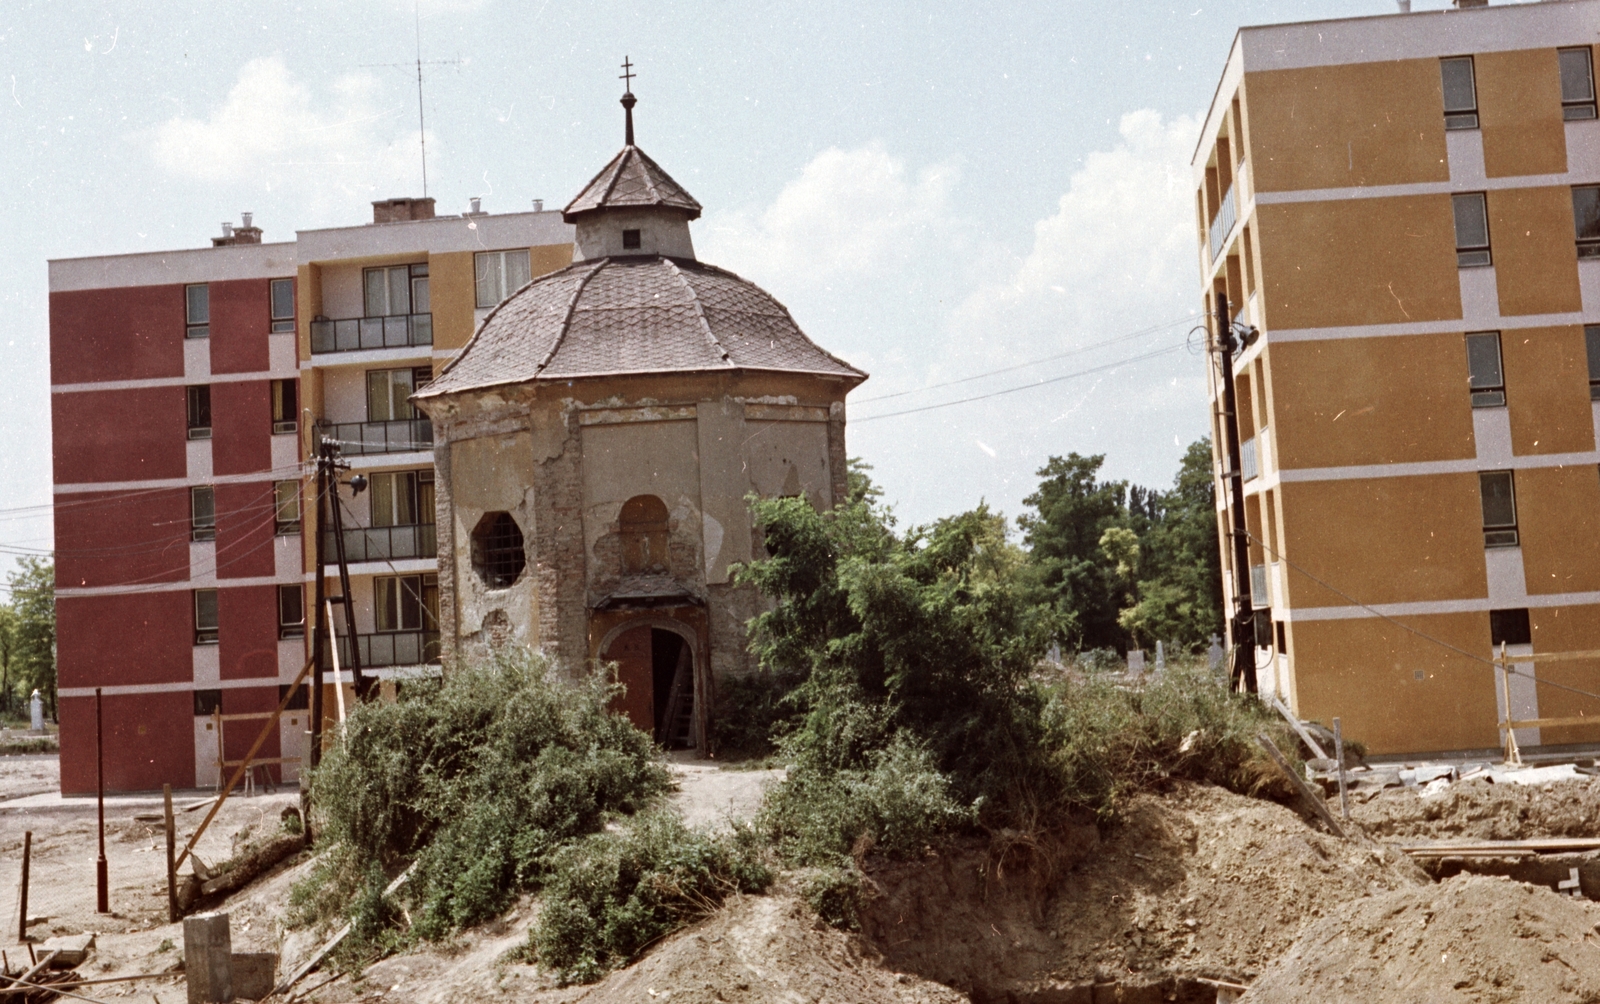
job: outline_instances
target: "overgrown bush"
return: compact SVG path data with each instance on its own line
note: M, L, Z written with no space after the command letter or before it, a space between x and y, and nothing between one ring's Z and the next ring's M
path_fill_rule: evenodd
M643 814L619 832L596 834L562 847L553 857L537 924L529 931L529 949L541 964L555 972L562 982L591 982L673 930L714 910L729 894L763 892L773 880L753 833L745 828L717 835L690 829L670 810Z
M391 920L378 894L387 879L415 860L415 872L398 897L411 905L412 934L433 939L502 913L522 892L536 888L550 873L554 856L566 842L598 830L614 815L638 812L668 788L669 777L648 737L607 709L614 690L598 678L576 685L554 680L543 658L520 650L504 650L485 665L455 668L441 680L409 683L398 702L359 705L345 723L342 740L328 753L309 779L319 846L326 848L314 873L293 892L294 919L303 924L354 909L368 938L353 941L352 953Z
M763 667L745 677L734 677L719 681L716 690L716 710L712 722L712 748L714 755L723 760L760 760L774 754L782 737L789 733L802 715L789 696L804 678L794 672L778 672Z

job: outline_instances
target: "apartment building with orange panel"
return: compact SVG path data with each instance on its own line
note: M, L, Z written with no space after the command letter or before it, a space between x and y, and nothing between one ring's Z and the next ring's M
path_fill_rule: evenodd
M1259 686L1309 719L1341 718L1345 732L1379 755L1496 749L1509 695L1511 720L1595 717L1596 723L1515 730L1522 749L1600 743L1600 700L1573 691L1600 693L1600 660L1518 662L1508 682L1489 660L1504 646L1509 656L1600 650L1600 127L1594 99L1600 0L1568 0L1244 28L1236 37L1193 158L1203 297L1216 339L1218 301L1225 294L1245 343L1225 375L1214 351L1209 371L1226 601L1237 610L1223 380L1234 382L1249 553L1247 629L1232 632L1254 649Z

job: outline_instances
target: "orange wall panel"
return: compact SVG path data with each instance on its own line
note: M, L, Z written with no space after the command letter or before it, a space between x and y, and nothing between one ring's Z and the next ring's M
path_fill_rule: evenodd
M1289 560L1360 602L1370 604L1468 599L1487 596L1487 577L1482 552L1482 510L1476 473L1284 483L1280 486L1285 554ZM1294 608L1349 605L1352 601L1291 569L1286 583Z
M1451 201L1447 194L1259 205L1256 213L1264 291L1264 316L1270 329L1386 324L1455 319L1462 316Z
M1570 607L1534 608L1529 611L1535 653L1580 652L1600 651L1600 606L1587 605ZM1596 724L1541 729L1541 741L1544 745L1600 741L1600 701L1556 686L1538 686L1539 716L1543 718L1594 716ZM1592 693L1600 693L1600 657L1584 660L1534 663L1535 675L1538 679Z
M1442 83L1437 59L1414 59L1246 73L1250 149L1247 158L1257 191L1278 191L1446 181L1449 177L1442 113Z
M1583 310L1578 276L1570 186L1545 187L1492 190L1488 194L1490 234L1501 315L1506 316L1574 312Z
M1567 162L1557 54L1554 48L1478 53L1474 61L1485 169L1488 177L1566 173Z
M1503 330L1501 344L1513 449L1516 456L1594 451L1595 447L1593 413L1587 379L1587 357L1583 328L1578 326L1560 328Z
M1341 716L1344 736L1364 742L1371 753L1441 751L1495 747L1499 743L1494 676L1490 663L1475 660L1385 619L1368 617L1353 620L1295 621L1293 659L1298 715L1330 725L1332 717ZM1405 617L1403 622L1418 632L1468 652L1490 656L1489 617L1483 612Z
M1600 472L1593 463L1573 466L1522 469L1515 472L1517 515L1528 594L1600 591Z
M1464 343L1460 334L1421 335L1274 343L1270 345L1273 384L1272 424L1279 466L1284 469L1342 466L1471 458L1476 451L1467 384L1468 373Z

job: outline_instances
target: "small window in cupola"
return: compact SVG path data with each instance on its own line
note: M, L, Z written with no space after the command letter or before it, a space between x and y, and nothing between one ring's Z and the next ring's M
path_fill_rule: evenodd
M622 231L623 245L623 249L638 250L641 246L641 231L638 229L625 229Z

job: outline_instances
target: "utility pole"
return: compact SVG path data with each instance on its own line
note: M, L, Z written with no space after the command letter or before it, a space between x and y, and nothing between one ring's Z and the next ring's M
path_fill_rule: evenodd
M345 543L341 510L338 497L338 470L348 468L348 463L338 459L337 446L332 440L324 439L324 456L318 461L328 466L329 505L331 513L331 523L340 578L341 595L333 600L343 606L347 636L350 640L350 650L347 661L351 672L355 694L358 699L365 699L369 686L362 672L358 636L355 622ZM365 478L359 475L352 479L352 486L358 494L366 484Z
M1245 514L1240 440L1233 366L1234 352L1239 346L1233 332L1226 292L1218 291L1216 295L1217 346L1221 356L1223 415L1223 427L1225 436L1235 583L1235 611L1232 621L1232 638L1234 645L1234 667L1231 675L1235 684L1242 683L1244 691L1253 694L1258 692L1255 663L1254 611L1251 597L1248 536Z
M326 531L322 519L324 497L326 493L327 474L323 460L325 450L317 433L319 443L316 462L314 505L316 520L314 547L314 590L313 669L310 699L310 741L307 760L309 769L315 769L320 763L322 736L324 671L330 624L325 612L326 604L324 573ZM302 787L302 820L309 826L309 806L306 802L306 789Z

